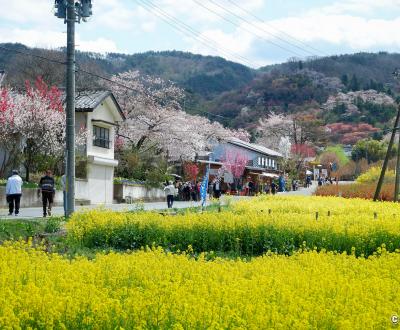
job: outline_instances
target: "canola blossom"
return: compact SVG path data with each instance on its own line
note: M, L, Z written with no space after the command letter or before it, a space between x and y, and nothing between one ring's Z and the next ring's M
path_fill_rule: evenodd
M141 247L156 245L171 251L184 251L190 245L196 253L211 251L250 256L261 255L269 250L278 253L290 254L300 248L335 251L351 253L354 249L357 256L370 256L384 243L390 252L400 248L400 205L392 203L376 203L360 199L347 199L327 197L275 197L263 196L238 202L232 205L231 210L219 213L189 213L176 216L164 216L157 213L120 213L103 210L95 210L83 213L77 213L67 225L70 240L74 243L91 248L137 249Z
M57 254L49 254L39 249L32 248L29 243L17 242L0 246L0 329L9 329L206 329L386 329L391 327L391 316L400 314L399 280L400 276L400 253L389 253L383 248L375 255L368 258L357 258L353 255L309 251L287 256L272 254L255 258L250 261L217 259L208 262L201 254L196 260L185 255L169 254L159 249L140 251L130 254L99 254L92 260L82 257L69 260Z

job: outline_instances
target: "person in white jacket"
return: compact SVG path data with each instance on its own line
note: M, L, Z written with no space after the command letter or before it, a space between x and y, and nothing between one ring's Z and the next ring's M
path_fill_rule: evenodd
M21 196L22 196L22 186L23 182L21 177L18 175L18 171L17 170L13 170L12 172L12 176L8 178L6 185L6 195L7 201L9 204L9 214L7 215L12 215L15 209L15 211L16 217L19 213Z
M176 193L176 189L172 182L170 181L166 187L164 187L164 189L167 199L167 204L168 208L172 208L172 207L174 200L174 196Z

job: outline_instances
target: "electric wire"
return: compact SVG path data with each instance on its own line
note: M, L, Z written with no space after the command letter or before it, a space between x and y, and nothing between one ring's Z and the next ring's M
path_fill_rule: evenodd
M289 53L293 54L298 57L302 58L304 56L303 55L287 48L258 34L256 34L252 31L249 29L242 27L242 29L255 36L263 40L268 43L273 45ZM214 10L204 5L200 2L196 0L191 0L194 2L199 6L219 17L225 21L236 27L238 26L237 23L221 14Z
M242 7L232 0L225 0L227 1L237 8L251 17L255 19L259 22L264 24L264 25L268 26L272 29L292 40L325 56L330 56L330 55L321 50L316 48L311 45L306 43L301 40L282 30L277 28L273 25L267 22L256 15L254 14L250 11ZM274 37L280 39L279 35Z
M241 62L243 62L252 67L257 67L257 65L249 59L226 48L222 47L213 40L206 37L202 36L200 32L196 30L189 25L173 16L169 14L161 8L150 1L144 0L135 0L140 4L148 11L153 14L162 19L166 23L175 29L184 34L200 42L207 47L216 51L223 53L229 57L235 58Z

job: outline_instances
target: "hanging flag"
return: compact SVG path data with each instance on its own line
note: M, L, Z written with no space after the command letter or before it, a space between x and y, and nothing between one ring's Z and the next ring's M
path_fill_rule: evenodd
M204 207L206 203L207 191L208 185L209 171L209 167L208 165L206 172L206 174L204 175L200 190L200 193L202 201L202 207Z

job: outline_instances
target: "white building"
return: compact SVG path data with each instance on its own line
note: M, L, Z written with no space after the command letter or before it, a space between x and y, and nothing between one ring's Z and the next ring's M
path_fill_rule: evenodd
M115 129L119 122L123 121L125 117L113 94L109 91L85 91L77 93L76 98L76 130L83 128L87 128L87 139L85 147L81 150L80 154L87 158L87 165L86 178L78 178L76 184L76 197L77 201L82 200L88 201L92 204L109 204L113 202L113 188L114 168L118 165L118 161L114 159L114 151Z

